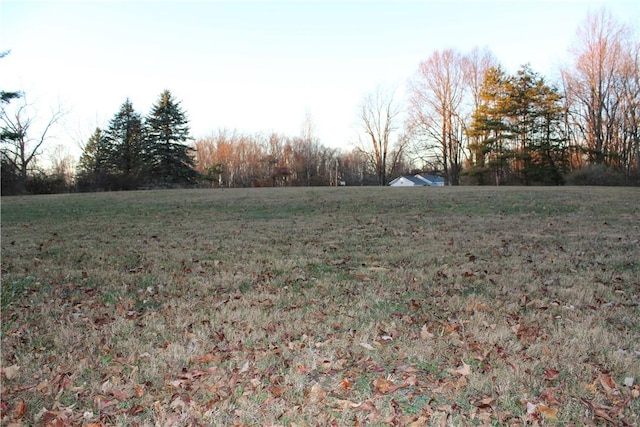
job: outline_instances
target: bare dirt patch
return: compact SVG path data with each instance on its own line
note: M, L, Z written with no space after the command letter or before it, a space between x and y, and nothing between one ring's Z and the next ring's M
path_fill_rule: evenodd
M329 188L164 191L2 198L2 383L0 409L3 424L48 425L356 425L640 424L640 194L637 189L568 188L447 188L443 189Z

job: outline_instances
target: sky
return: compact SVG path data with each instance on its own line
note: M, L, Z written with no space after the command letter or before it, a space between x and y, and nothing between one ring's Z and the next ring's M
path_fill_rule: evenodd
M357 137L357 108L364 96L381 85L397 89L396 98L402 104L408 79L434 51L453 48L465 53L475 47L489 47L508 73L527 63L552 81L560 65L568 62L568 50L580 25L590 13L605 7L624 23L640 23L640 2L625 0L599 1L496 1L264 1L66 1L0 0L0 52L11 50L0 62L0 89L23 91L43 118L60 108L67 112L54 139L74 154L98 126L104 128L128 97L142 116L147 114L165 88L171 91L187 114L193 138L205 137L223 128L246 133L275 132L293 136L301 134L306 115L312 118L317 136L323 145L349 150Z

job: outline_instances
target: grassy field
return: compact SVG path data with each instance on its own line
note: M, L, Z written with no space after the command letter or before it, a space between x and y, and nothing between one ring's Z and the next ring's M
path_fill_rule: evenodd
M640 190L627 188L313 188L157 191L2 198L2 322L1 425L338 425L640 425Z

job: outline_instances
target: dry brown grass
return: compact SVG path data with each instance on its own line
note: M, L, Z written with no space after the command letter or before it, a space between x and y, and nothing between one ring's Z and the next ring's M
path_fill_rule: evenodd
M640 424L640 192L636 189L568 188L447 188L443 189L325 188L169 191L2 198L2 423L57 425L389 425Z

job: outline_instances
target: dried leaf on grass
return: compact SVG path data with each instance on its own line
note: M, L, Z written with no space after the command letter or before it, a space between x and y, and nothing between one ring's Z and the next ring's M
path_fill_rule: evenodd
M398 389L398 387L393 381L383 378L377 378L372 383L375 390L380 393L387 393L392 392Z
M5 377L7 380L11 380L16 377L16 376L20 369L20 366L14 364L14 365L9 366L0 368L1 372Z
M428 329L426 324L424 325L423 325L420 332L420 336L422 340L429 340L434 338L434 334L431 333Z
M471 374L471 366L467 364L463 361L462 366L456 369L451 369L450 372L457 375L463 376L467 376Z
M553 420L557 420L557 409L551 408L547 406L542 404L538 404L537 407L538 412L542 414L546 419Z

